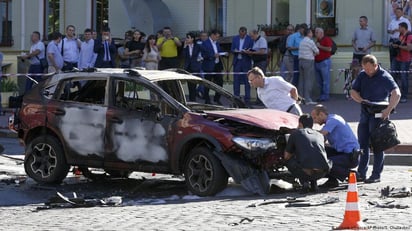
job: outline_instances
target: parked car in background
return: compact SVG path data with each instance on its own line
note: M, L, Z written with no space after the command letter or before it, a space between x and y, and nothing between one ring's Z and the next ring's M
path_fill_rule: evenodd
M89 168L101 168L113 176L126 176L133 171L184 175L188 190L197 195L202 196L214 195L226 187L229 176L248 190L262 195L268 191L268 176L282 166L282 158L286 141L284 136L297 127L298 119L295 115L271 109L247 109L242 101L224 89L208 81L180 70L155 71L131 69L99 69L93 72L75 72L55 74L42 81L24 96L21 107L10 120L10 128L18 132L18 137L25 145L25 170L28 176L41 183L58 183L65 179L71 166L78 166L85 171ZM221 94L221 105L205 104L203 100L198 98L194 101L189 101L188 83L210 88L210 94L217 93Z

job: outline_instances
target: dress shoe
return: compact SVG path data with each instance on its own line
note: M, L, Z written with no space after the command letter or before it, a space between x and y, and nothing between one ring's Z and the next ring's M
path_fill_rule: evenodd
M324 188L334 188L339 186L339 184L338 180L333 178L329 178L325 183L319 186L319 187Z
M380 178L369 177L368 179L364 180L364 183L376 183L380 182Z
M312 180L311 182L310 180L311 190L313 192L318 192L319 190L319 186L318 188L317 181L316 180Z

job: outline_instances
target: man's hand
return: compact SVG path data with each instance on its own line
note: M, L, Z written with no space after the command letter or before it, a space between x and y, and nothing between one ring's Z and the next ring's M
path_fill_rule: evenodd
M285 151L284 154L284 159L287 160L291 159L293 155L290 153Z

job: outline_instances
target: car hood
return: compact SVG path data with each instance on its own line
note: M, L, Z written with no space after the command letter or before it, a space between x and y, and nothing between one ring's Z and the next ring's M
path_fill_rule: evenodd
M297 128L298 124L298 116L293 114L280 111L272 109L235 109L237 110L213 111L204 111L208 116L215 117L223 118L247 124L267 129L278 130L282 127L293 128Z

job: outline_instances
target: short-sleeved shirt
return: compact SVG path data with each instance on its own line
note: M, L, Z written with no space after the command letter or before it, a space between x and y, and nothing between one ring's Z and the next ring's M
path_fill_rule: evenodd
M396 57L396 60L400 62L410 62L412 57L410 51L402 49L399 48L399 52L400 51ZM407 33L403 35L401 34L399 38L403 45L411 44L412 42L412 33L411 33L408 31Z
M398 86L391 75L387 71L383 69L379 66L377 71L374 76L370 77L363 71L360 72L358 76L355 80L352 86L352 89L358 92L362 98L371 101L381 102L382 101L388 101L390 93L395 89L399 87Z
M60 42L59 47L61 49L63 49L63 60L66 62L75 63L77 63L79 59L80 50L78 46L78 39L76 38L70 38L66 37Z
M179 38L175 37L173 39L169 39L165 42L163 44L160 50L160 53L161 57L170 58L177 57L178 55L178 51L177 46L174 40ZM166 38L164 37L162 37L158 39L157 44L158 47Z
M59 69L61 69L62 68L64 63L63 58L61 54L61 51L57 44L53 41L49 43L47 47L47 53L49 54L53 54L54 60ZM47 59L50 67L52 64L52 63L48 57Z
M310 128L305 128L301 129L298 129L292 132L288 140L285 150L290 153L295 155L297 161L301 164L303 168L318 169L329 169L327 157L324 144L324 138L322 134L317 131Z
M294 86L279 76L275 76L271 77L263 77L264 82L264 86L257 88L257 93L259 98L264 104L268 108L275 109L283 111L287 111L290 106L295 103L295 100L291 97L290 92Z
M266 39L260 36L259 36L256 41L254 41L252 49L256 51L261 50L259 49L263 49L267 50L264 52L267 53L268 49L268 45Z
M350 153L355 149L359 149L360 146L356 137L349 125L341 116L334 114L328 114L325 124L322 130L329 132L326 136L329 143L333 148L339 152Z
M299 33L301 32L296 32L292 34L291 34L287 40L287 47L295 47L299 48L300 43L304 38L304 36ZM292 55L297 56L299 55L299 51L297 50L292 50L291 53Z
M143 52L145 45L145 43L139 42L134 40L130 40L132 41L127 42L126 47L130 51L140 50L141 51L141 55L140 56L144 55L143 54Z
M373 31L373 30L368 27L364 28L359 28L355 30L352 40L354 40L357 48L364 48L368 46L371 42L375 42L376 41L376 37L374 32ZM354 51L355 54L370 54L370 49L366 50L368 51L357 51L359 52Z
M326 51L322 49L319 49L319 54L315 56L315 60L316 62L320 62L327 59L331 57L331 53L330 51ZM319 41L318 41L321 46L328 47L332 47L332 43L333 45L332 39L326 36L325 36Z
M315 58L315 53L316 55L319 51L319 50L314 42L309 37L305 37L300 43L298 53L299 59L312 60L316 59Z
M411 30L411 25L409 20L403 16L402 16L398 19L394 18L389 24L388 26L388 30L395 30L399 29L399 23L404 22L407 24L408 28L408 30ZM398 31L391 34L389 34L389 38L392 39L399 39L400 34L399 31Z
M30 52L31 53L37 50L41 51L40 52L37 56L37 57L35 56L31 57L29 61L30 61L30 64L35 65L39 65L40 63L39 59L45 58L45 47L43 42L39 41L36 43L31 45Z

